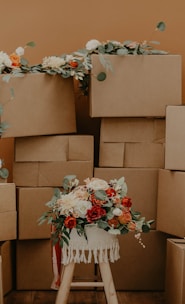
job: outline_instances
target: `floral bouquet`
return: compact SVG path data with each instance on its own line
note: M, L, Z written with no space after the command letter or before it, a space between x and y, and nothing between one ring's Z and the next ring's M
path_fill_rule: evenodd
M94 224L99 228L104 230L111 234L118 235L125 234L129 232L135 232L136 237L144 248L140 235L143 231L145 233L150 231L151 224L155 221L152 220L146 221L144 216L142 218L140 212L133 211L131 198L127 196L127 185L124 176L117 180L118 179L113 179L108 182L98 178L86 178L83 185L79 185L79 180L73 175L69 175L64 178L61 192L59 188L55 189L52 199L46 203L49 209L39 219L39 225L46 221L53 227L51 236L54 244L59 243L62 248L64 243L69 244L71 231L75 228L78 235L87 237L86 236L85 228L89 225Z

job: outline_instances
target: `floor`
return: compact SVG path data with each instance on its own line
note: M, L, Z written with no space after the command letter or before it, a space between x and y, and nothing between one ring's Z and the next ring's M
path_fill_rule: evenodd
M4 304L54 304L56 297L56 291L50 290L52 291L13 291L4 297ZM118 300L119 304L165 304L165 297L164 292L144 292L140 291L136 292L128 291L117 291ZM105 296L103 291L91 290L73 290L70 292L68 304L106 304Z

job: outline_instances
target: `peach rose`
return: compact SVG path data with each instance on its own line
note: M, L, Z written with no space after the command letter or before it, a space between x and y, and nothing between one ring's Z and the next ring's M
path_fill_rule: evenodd
M13 52L10 56L10 60L12 61L12 66L17 67L21 66L20 65L20 56L14 53Z
M131 213L129 211L127 212L123 212L122 215L119 216L118 219L121 224L125 224L129 223L132 219Z

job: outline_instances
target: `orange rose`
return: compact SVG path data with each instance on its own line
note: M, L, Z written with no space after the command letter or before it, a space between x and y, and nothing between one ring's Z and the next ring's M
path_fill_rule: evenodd
M121 200L123 201L121 202L124 207L126 207L130 208L132 205L132 203L131 198L127 197L125 197Z
M65 219L64 223L65 227L69 228L70 229L71 229L76 227L76 218L72 217L73 216L69 216Z
M129 223L132 219L131 213L129 211L127 212L123 212L123 214L118 217L118 219L121 224L125 224Z
M114 227L112 228L117 228L119 224L119 223L118 219L114 217L115 218L113 218L109 220L108 221L109 226Z
M13 53L9 56L10 58L10 59L12 62L12 66L17 67L21 66L20 65L20 56L16 55L18 54Z

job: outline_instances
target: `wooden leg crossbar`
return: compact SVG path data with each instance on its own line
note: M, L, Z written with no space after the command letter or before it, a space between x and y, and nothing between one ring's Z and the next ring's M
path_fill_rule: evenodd
M63 266L63 269L61 277L61 284L57 294L56 300L55 304L67 304L68 299L71 287L103 287L106 296L107 304L118 304L118 301L116 292L113 280L109 262L103 262L98 264L100 269L102 280L101 282L72 282L75 267L75 263L73 262Z

